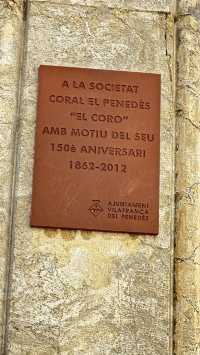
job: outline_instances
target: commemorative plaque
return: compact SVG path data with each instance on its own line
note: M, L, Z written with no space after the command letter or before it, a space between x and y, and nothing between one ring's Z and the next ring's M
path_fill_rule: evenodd
M158 234L159 216L159 166L160 144L160 75L122 71L87 69L67 67L59 67L42 65L39 69L39 83L33 185L31 226L77 229L130 232L154 234Z

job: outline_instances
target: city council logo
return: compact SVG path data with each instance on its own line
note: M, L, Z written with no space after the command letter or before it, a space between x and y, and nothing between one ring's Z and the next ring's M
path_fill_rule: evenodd
M101 205L101 201L99 200L93 200L93 202L89 209L90 213L95 217L98 217L103 211L103 209Z

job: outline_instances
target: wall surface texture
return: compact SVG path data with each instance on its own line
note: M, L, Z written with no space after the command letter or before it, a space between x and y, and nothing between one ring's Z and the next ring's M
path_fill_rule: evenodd
M175 302L176 307L175 320L175 353L178 355L196 355L200 354L200 129L200 104L199 100L200 80L200 73L199 69L200 61L200 2L191 0L185 2L181 1L178 8L177 31L177 84L176 107L177 113L176 117L177 125L176 129L177 137L176 182L176 251L175 266L176 295Z
M23 23L23 14L22 1L12 2L14 1L1 1L0 4L0 88L0 175L0 337L2 346L2 338L4 331L6 312L5 301L7 293L7 277L9 273L10 264L8 255L11 249L11 235L12 221L13 199L13 191L12 187L13 183L15 155L15 142L18 129L17 118L17 114L19 103L19 86L22 51Z
M0 122L1 127L0 136L1 153L0 162L1 233L0 276L0 315L1 354L18 355L110 355L114 354L151 355L186 355L200 355L199 338L199 307L198 261L199 253L198 232L200 196L199 117L198 91L199 81L199 49L194 50L199 34L199 13L197 1L179 1L177 6L174 0L100 0L74 0L34 1L0 0L0 69L2 78L0 88L1 111ZM32 186L38 67L43 64L161 73L162 84L161 93L161 161L160 184L160 232L158 236L30 228L29 223ZM174 236L176 240L175 256L176 264L175 284L173 288L174 272ZM173 320L173 304L176 305Z

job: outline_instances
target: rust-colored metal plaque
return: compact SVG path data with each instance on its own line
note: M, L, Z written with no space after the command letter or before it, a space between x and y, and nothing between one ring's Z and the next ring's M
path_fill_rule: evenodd
M39 86L33 188L31 226L78 229L131 232L157 234L159 222L159 163L160 141L160 75L119 71L73 68L67 67L39 66Z

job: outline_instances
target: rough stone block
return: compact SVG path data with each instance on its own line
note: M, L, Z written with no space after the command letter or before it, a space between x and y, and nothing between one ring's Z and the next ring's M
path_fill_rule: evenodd
M176 5L176 0L49 0L48 2L63 4L88 6L105 8L109 7L110 8L115 8L141 11L158 12L175 13ZM38 0L36 1L43 2L47 0L45 0ZM29 0L33 2L35 1L33 0Z
M16 128L17 106L20 59L22 50L21 42L22 38L22 1L1 1L0 6L0 74L1 78L0 91L0 171L0 253L0 348L2 348L5 322L5 306L7 271L9 267L9 250L8 246L10 237L10 232L11 218L10 214L12 203L11 199L12 195L13 168L14 144L14 140Z
M199 18L200 14L200 1L198 0L178 0L177 3L177 15L191 15L195 16Z
M190 16L184 16L179 18L177 25L178 35L177 58L177 148L176 170L177 172L176 191L176 229L177 233L176 240L176 306L175 351L177 355L196 355L200 350L199 343L200 335L200 321L199 312L200 292L199 288L200 282L200 244L199 240L200 222L199 208L200 204L200 118L199 114L200 110L199 97L200 82L199 65L200 58L199 43L199 34L200 26L198 18Z

